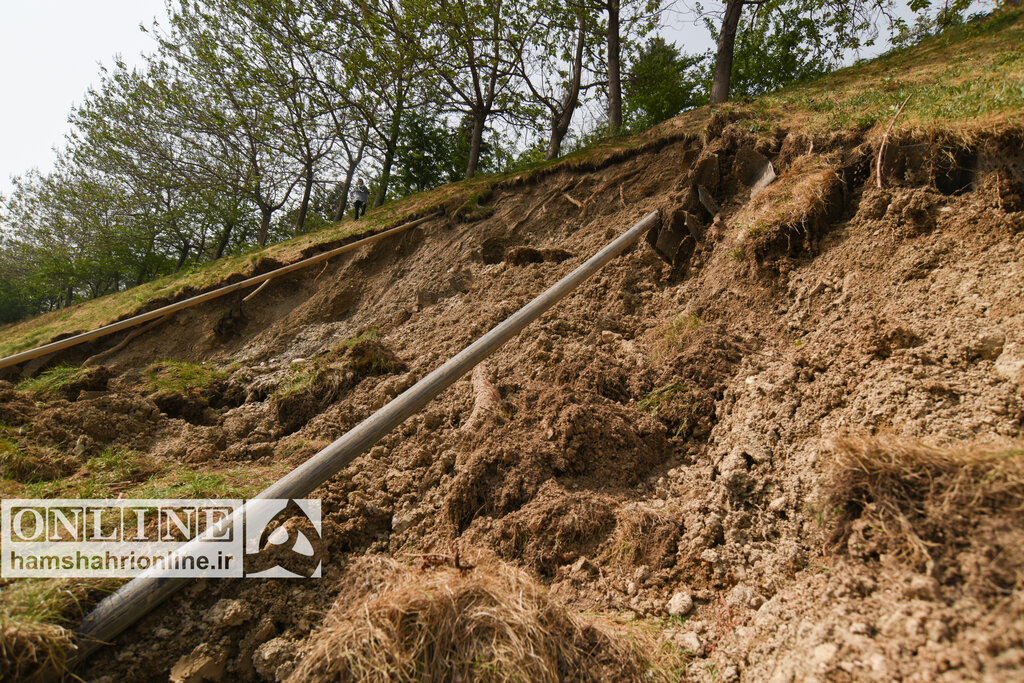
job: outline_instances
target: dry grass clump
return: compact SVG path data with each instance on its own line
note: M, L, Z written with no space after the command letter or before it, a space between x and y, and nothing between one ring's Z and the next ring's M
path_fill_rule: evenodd
M24 483L52 480L66 474L75 468L70 466L67 458L63 457L53 449L44 449L33 447L23 448L17 441L0 437L0 479L4 479Z
M88 606L117 585L117 580L19 579L0 581L0 681L30 680L35 675L55 676L65 671L68 654L74 647L73 632L64 626L83 615Z
M423 571L395 571L369 601L355 604L337 604L289 680L433 681L472 680L503 681L613 680L638 679L642 670L640 655L602 631L569 613L523 572L504 564L487 562L467 571L446 567Z
M19 621L0 616L0 680L14 681L23 680L39 671L57 672L64 670L68 651L72 646L71 632L57 624L34 621Z
M835 187L841 184L839 177L822 156L816 155L804 155L796 159L789 170L755 197L735 220L747 226L747 238L755 238L761 232L774 226L785 225L808 224L828 205Z
M938 573L964 563L960 553L967 551L987 562L995 563L999 576L978 577L1004 590L1024 584L1024 554L1021 550L1024 532L1024 449L1020 444L1002 448L979 447L945 450L891 437L873 438L845 437L834 442L835 477L829 499L830 507L839 515L834 541L850 544L851 540L876 552L890 552Z
M615 529L609 541L605 546L602 556L608 563L623 568L644 564L653 569L659 569L670 564L674 558L682 528L678 515L673 511L666 514L662 511L649 508L640 503L621 507L617 514Z
M744 227L743 240L752 246L752 252L759 262L769 258L785 255L794 255L808 248L827 226L838 218L843 208L843 182L833 168L820 156L806 155L796 159L790 169L775 182L760 193L737 214L733 222Z

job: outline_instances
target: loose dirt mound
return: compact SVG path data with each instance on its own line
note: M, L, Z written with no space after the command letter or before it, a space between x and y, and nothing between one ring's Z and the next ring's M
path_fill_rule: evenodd
M506 425L481 428L485 435L466 457L456 462L457 474L449 489L445 504L445 514L460 533L479 515L499 517L518 509L535 496L541 484L547 481L563 481L570 486L597 489L632 487L667 457L668 448L663 431L653 419L637 419L622 406L596 396L578 396L563 387L539 387L526 389L516 400L523 407Z

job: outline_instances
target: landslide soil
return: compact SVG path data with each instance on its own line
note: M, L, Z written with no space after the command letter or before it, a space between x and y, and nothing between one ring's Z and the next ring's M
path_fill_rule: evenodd
M617 158L602 168L565 168L495 190L473 223L443 217L326 265L273 281L249 302L219 301L183 312L103 361L111 376L104 387L42 402L4 389L4 422L29 424L27 440L68 450L65 472L109 445L120 445L200 471L248 462L296 465L344 433L538 294L650 211L661 210L664 224L691 225L672 266L642 242L611 263L487 361L484 373L501 400L473 413L478 394L467 375L311 496L323 500L324 577L316 580L199 581L165 603L92 658L79 674L88 681L144 681L199 667L216 680L283 680L299 668L334 606L358 605L375 595L374 557L429 572L431 564L517 565L574 613L601 614L622 637L643 626L688 663L676 674L692 680L1007 680L1024 678L1024 595L1012 546L1024 541L1019 509L995 507L998 533L969 517L961 527L973 540L924 538L925 556L904 553L896 540L869 531L870 502L832 500L840 474L835 439L849 435L963 448L1019 449L1024 405L1024 250L1019 133L970 140L891 140L882 190L870 172L878 141L854 130L813 139L785 129L755 135L719 118L706 131ZM202 396L161 397L141 387L147 365L168 359L218 364L228 375ZM766 159L780 179L753 199L749 183Z

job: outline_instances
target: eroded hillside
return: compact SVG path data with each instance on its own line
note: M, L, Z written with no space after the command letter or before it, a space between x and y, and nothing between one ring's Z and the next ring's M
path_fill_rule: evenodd
M741 108L673 122L658 140L589 164L569 163L497 185L475 211L436 217L413 230L319 267L274 280L250 301L230 297L184 312L91 368L1 389L7 495L113 494L250 495L339 436L509 315L650 211L660 210L663 222L690 222L674 267L642 243L609 265L485 363L474 378L464 378L311 496L323 499L326 570L321 580L199 581L140 621L78 671L87 680L303 680L433 678L780 680L1009 680L1024 677L1024 561L1020 509L1024 499L1024 134L1011 118L966 130L903 131L890 138L876 175L883 125L823 132L798 121L755 127ZM8 668L32 665L25 648L55 635L13 622L4 632ZM751 185L767 160L779 178L752 199ZM101 598L101 586L75 586L85 606Z

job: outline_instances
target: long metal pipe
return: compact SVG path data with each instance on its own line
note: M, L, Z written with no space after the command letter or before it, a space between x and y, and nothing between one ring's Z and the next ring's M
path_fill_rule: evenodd
M367 450L383 436L422 408L435 397L544 313L600 268L627 249L645 232L660 223L659 211L647 216L549 289L348 432L259 494L257 498L303 498L346 466L355 458ZM102 601L83 621L77 631L79 646L75 661L80 661L111 640L171 595L189 583L190 579L137 577Z
M115 333L205 302L327 260L333 257L376 242L416 226L439 214L432 214L410 222L388 229L371 236L257 276L229 285L108 325L0 359L0 369L42 356L69 348L85 342Z

